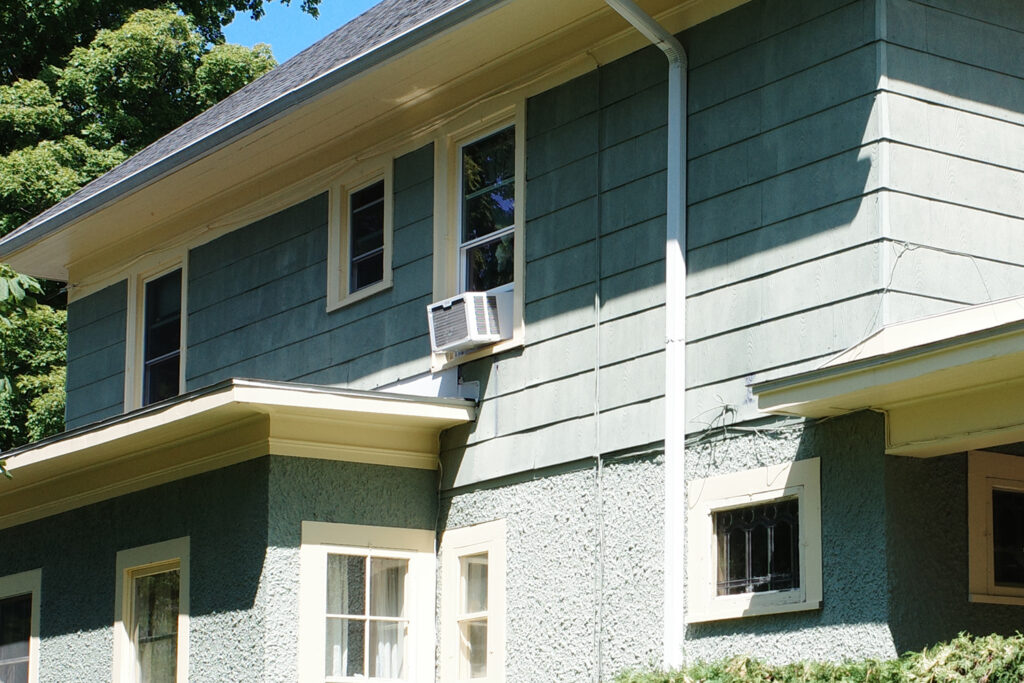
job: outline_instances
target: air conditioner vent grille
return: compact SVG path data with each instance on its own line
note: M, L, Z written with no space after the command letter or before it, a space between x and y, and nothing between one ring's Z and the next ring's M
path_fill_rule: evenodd
M448 307L437 307L432 310L433 321L435 333L435 344L440 347L446 347L465 339L469 334L465 310L466 302L462 299L457 299Z

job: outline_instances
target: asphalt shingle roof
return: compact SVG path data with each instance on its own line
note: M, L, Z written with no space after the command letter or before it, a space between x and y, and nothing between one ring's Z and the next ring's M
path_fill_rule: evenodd
M233 123L281 104L280 99L365 54L467 2L467 0L384 0L367 11L263 76L161 138L118 166L13 231L3 240L9 243L32 229L80 206L122 182L149 171L155 177L160 175L155 166L174 165L172 157L179 156L189 159L203 151L194 149L197 144ZM256 116L252 123L257 123L264 117Z

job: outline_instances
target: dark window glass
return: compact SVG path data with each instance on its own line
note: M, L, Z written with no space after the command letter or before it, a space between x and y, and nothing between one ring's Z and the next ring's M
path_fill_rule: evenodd
M143 401L144 405L178 395L179 390L181 315L181 271L180 269L145 283Z
M798 499L787 499L768 503L715 512L714 517L718 550L718 571L717 594L724 595L799 588Z
M7 683L27 683L28 677L29 647L31 632L31 621L32 599L30 594L0 600L0 681Z
M384 181L382 180L350 195L349 231L350 235L350 278L349 289L353 292L383 280L384 262Z
M513 242L515 199L515 128L509 127L463 147L461 167L462 187L461 227L460 231L461 255L464 265L464 288L469 291L484 291L511 282L514 276L513 259Z
M176 678L178 618L179 614L179 595L180 573L178 569L135 578L133 610L133 634L140 680L146 683L173 683Z
M993 519L994 578L996 585L1024 587L1024 492L1000 490L996 489L992 491Z

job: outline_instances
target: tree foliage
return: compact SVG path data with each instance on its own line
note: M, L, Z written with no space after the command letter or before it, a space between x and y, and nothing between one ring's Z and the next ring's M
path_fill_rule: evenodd
M221 39L220 29L238 10L260 16L265 0L188 0L172 5L121 0L37 0L0 4L0 154L0 235L8 232L69 195L147 145L276 65L268 46L245 47L210 42ZM32 296L43 293L39 283L0 265L0 450L44 437L63 429L65 354L65 313L46 306L36 306ZM302 0L303 9L315 14L318 0Z

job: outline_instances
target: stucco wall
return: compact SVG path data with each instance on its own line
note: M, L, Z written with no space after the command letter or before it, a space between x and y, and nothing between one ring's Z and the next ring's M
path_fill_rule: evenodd
M898 653L888 627L888 576L886 511L887 507L882 417L871 413L860 413L808 427L749 433L693 446L688 450L687 469L692 479L811 457L821 458L823 608L805 612L725 620L689 626L686 633L685 654L688 659L709 659L743 653L774 661L809 659L837 660L846 657L891 657Z
M605 464L599 498L595 468L544 472L545 476L506 481L493 487L462 492L441 501L441 529L457 528L503 518L507 526L507 600L506 681L590 681L600 659L603 680L610 680L617 671L658 661L661 653L662 539L662 464L659 455ZM599 610L602 627L599 641L597 627Z
M40 630L40 683L111 680L116 557L117 551L189 535L191 560L190 679L198 681L263 681L262 614L255 606L256 590L262 570L266 529L268 462L261 459L149 489L0 532L0 576L42 567Z

